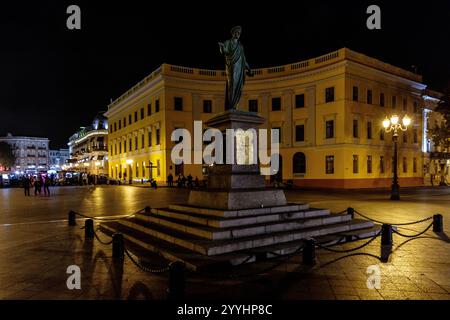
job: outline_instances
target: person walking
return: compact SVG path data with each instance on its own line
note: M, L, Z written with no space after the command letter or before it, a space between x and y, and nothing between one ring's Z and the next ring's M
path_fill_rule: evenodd
M42 182L42 178L40 174L38 174L36 179L34 183L34 194L36 197L38 193L40 196L41 192Z
M23 184L24 192L25 196L30 196L30 182L31 182L29 177L28 176L24 176L23 180Z
M50 191L49 189L51 182L50 178L47 175L44 180L44 195L50 197Z
M195 188L199 188L200 187L200 183L198 177L199 176L196 176L194 182L194 184Z
M173 177L172 173L169 173L168 178L168 183L169 187L172 187L173 185Z
M187 177L187 184L188 188L192 189L193 187L193 178L191 174L190 173Z
M182 187L182 178L180 173L178 176L177 183L177 187L180 188Z

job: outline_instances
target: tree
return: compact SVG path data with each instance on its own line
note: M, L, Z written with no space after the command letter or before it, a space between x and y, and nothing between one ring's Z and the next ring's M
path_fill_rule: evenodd
M16 158L13 153L11 147L8 143L4 142L0 142L0 167L9 168L13 167L15 163L16 159Z
M440 147L441 151L444 152L445 150L449 151L450 147L450 87L442 97L435 110L442 115L442 119L440 123L436 121L434 126L429 131L430 137L436 147ZM440 185L445 185L445 175L444 171L445 167L445 159L447 158L442 158L440 162Z

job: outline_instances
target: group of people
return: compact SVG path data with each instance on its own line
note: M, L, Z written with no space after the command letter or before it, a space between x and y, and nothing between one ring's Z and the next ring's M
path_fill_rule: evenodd
M26 196L30 196L30 189L34 187L34 194L35 196L40 195L42 195L41 194L43 190L44 196L50 196L50 187L52 183L51 179L49 176L42 174L38 174L36 177L27 175L22 176L22 184L24 191L24 195Z
M180 173L177 178L176 182L178 188L182 188L187 187L191 189L195 187L195 188L199 188L200 186L200 182L197 176L193 180L193 176L190 174L186 177ZM173 173L169 173L167 181L169 187L173 187L174 185L174 178L172 174Z

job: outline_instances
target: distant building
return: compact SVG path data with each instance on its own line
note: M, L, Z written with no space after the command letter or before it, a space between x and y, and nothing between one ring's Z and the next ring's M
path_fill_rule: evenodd
M108 174L108 151L107 146L108 126L108 122L101 112L95 118L91 126L83 127L69 138L69 154L68 167L76 171L89 173L93 175Z
M0 142L5 142L11 145L12 151L16 158L15 166L10 170L22 174L26 173L31 174L41 171L47 171L49 168L49 138L19 136L14 136L9 132L6 137L0 137Z
M69 149L60 149L58 150L49 150L49 164L50 170L60 171L66 164L69 157Z

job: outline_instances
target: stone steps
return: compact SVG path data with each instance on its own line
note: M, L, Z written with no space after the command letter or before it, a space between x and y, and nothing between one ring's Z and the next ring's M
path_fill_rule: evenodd
M246 216L226 217L181 211L172 208L163 208L159 209L152 209L150 215L146 214L137 214L135 217L142 220L150 222L154 222L157 217L176 219L185 222L189 222L216 228L227 228L262 223L266 223L280 221L285 221L299 219L311 218L329 215L330 211L327 209L308 209L301 211L290 211L279 213L267 213L258 215Z
M369 228L360 229L338 233L335 234L317 237L315 239L317 243L322 244L329 246L350 242L358 240L372 237L379 233L381 229L381 225L375 225ZM262 259L268 259L276 257L282 255L286 255L291 254L297 250L303 247L304 242L300 240L296 241L269 246L257 248L251 251L255 253L257 260Z
M117 222L104 222L100 226L101 231L110 235L116 232L122 233L126 241L150 252L155 253L171 261L181 261L185 263L188 269L195 271L214 269L225 269L231 266L240 264L245 261L248 263L277 257L281 255L291 254L295 251L303 247L303 240L297 240L289 242L259 247L249 250L212 256L207 256L168 242L152 236L146 233L123 225ZM314 237L318 243L329 245L351 241L347 236L350 234L356 238L352 239L361 239L372 236L379 232L382 226L376 225L372 227L360 229L334 234Z
M207 256L217 255L227 253L244 250L303 239L359 229L369 228L373 226L373 222L356 219L349 221L294 230L274 232L239 238L235 239L215 240L210 240L155 223L147 222L133 218L131 219L123 219L119 220L119 224L144 233L156 238Z
M214 268L214 269L227 268L231 266L240 264L245 261L249 263L255 261L255 257L249 257L249 254L245 253L234 253L211 257L203 255L151 236L146 233L133 229L127 227L116 222L107 222L100 225L100 230L105 233L111 235L114 233L118 232L122 233L127 246L128 247L138 246L144 250L157 254L166 259L172 261L180 261L184 262L187 268L193 271L197 271ZM147 259L145 259L147 263L152 263Z
M293 204L295 203L281 206L269 207L264 207L251 209L231 210L223 210L206 208L182 204L169 205L169 209L175 211L193 214L197 214L227 218L234 217L244 217L278 213L284 213L296 211L304 211L309 209L309 204Z
M140 215L133 219L129 219L135 222L140 221L162 226L210 240L220 240L241 238L245 237L284 231L291 231L308 228L316 227L350 221L352 216L345 214L335 215L331 215L319 210L316 212L318 216L311 218L304 218L304 212L298 212L300 219L288 219L282 220L278 213L277 220L268 222L262 222L257 219L261 217L252 217L253 224L248 223L241 225L233 223L233 226L223 227L218 227L210 226L211 222L219 222L216 220L210 220L206 219L202 224L181 219L159 215ZM243 219L234 219L235 222ZM169 213L165 212L166 216Z

